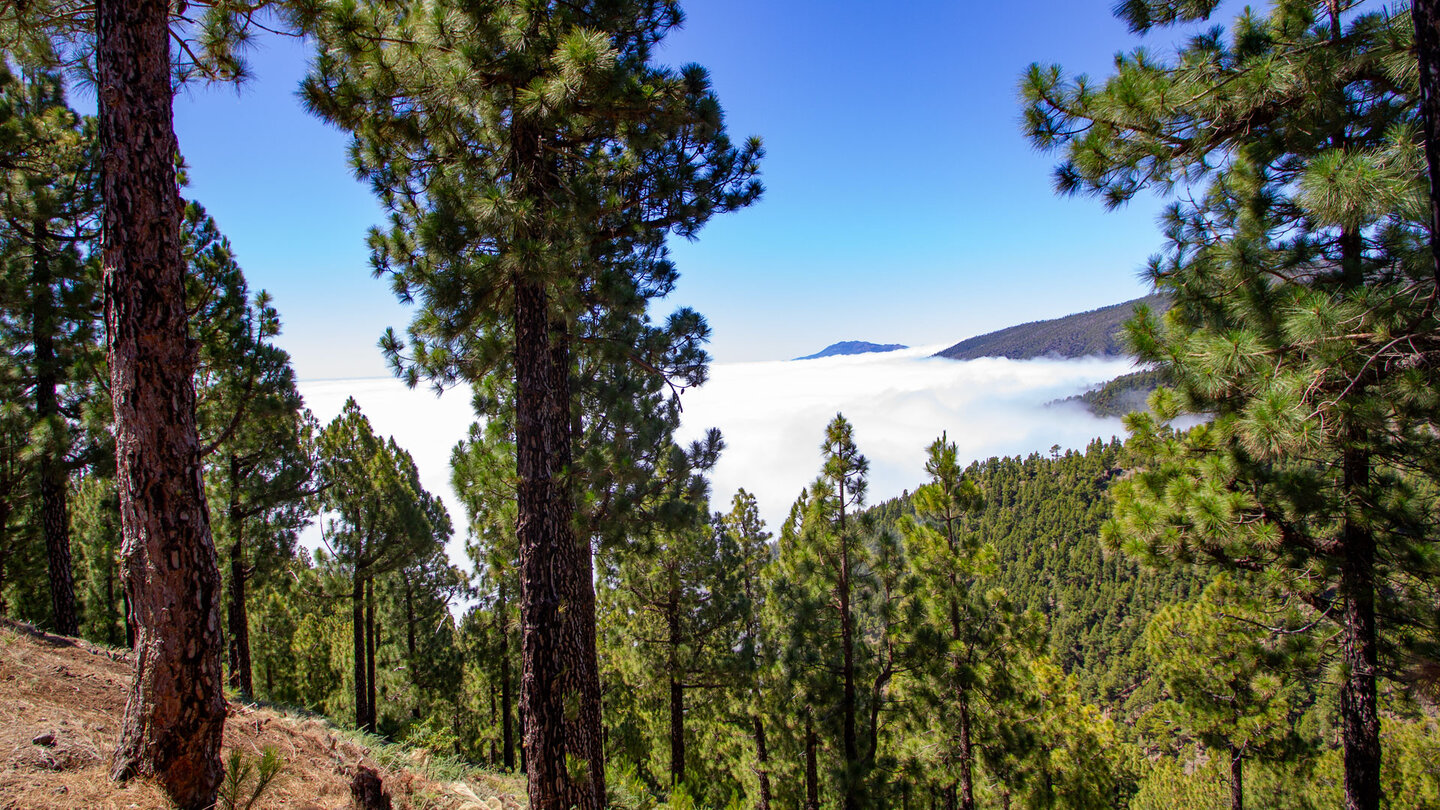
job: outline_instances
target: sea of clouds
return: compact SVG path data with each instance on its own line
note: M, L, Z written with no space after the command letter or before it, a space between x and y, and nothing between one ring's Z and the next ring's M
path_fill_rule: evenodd
M1018 361L995 358L961 361L931 357L939 346L883 353L806 360L714 364L707 385L683 393L682 441L697 437L710 427L720 428L727 446L712 476L712 509L725 512L739 487L755 495L771 531L777 532L796 496L819 474L820 448L826 424L840 412L853 424L856 443L870 463L868 503L880 502L924 483L925 448L944 432L966 460L1049 451L1052 446L1082 449L1090 440L1124 434L1119 419L1094 417L1075 404L1050 404L1133 369L1127 359L1031 360ZM448 549L453 560L464 566L464 513L450 486L449 457L473 420L469 392L462 387L438 397L428 389L408 389L394 378L301 382L307 405L324 424L339 413L347 397L353 396L378 433L392 436L414 456L425 488L443 497L458 530ZM303 539L311 548L320 542L320 531L312 526Z

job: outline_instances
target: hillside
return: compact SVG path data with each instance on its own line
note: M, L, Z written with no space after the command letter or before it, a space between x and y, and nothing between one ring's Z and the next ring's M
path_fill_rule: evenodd
M1148 397L1157 387L1168 383L1166 374L1161 370L1149 369L1123 375L1082 393L1059 400L1056 402L1077 402L1085 406L1090 413L1102 417L1122 417L1133 411L1146 409Z
M968 524L985 542L994 545L1000 560L993 584L1004 589L1020 611L1034 611L1041 616L1049 652L1066 673L1075 677L1084 697L1117 716L1132 716L1158 697L1145 662L1136 658L1145 625L1159 606L1191 597L1204 585L1203 576L1183 567L1165 570L1145 570L1124 555L1105 552L1099 540L1099 527L1108 515L1107 488L1121 474L1122 445L1096 439L1083 451L994 458L974 463L965 471L985 494L984 508ZM894 525L902 515L914 513L907 497L898 497L872 507L882 525Z
M984 357L1000 357L1012 359L1031 359L1041 357L1075 358L1089 356L1117 357L1126 354L1122 336L1122 324L1132 316L1135 305L1143 304L1153 309L1166 309L1169 305L1160 295L1151 296L1059 318L1022 324L967 339L939 352L934 356L960 360L969 360Z
M36 631L27 625L0 619L0 810L162 808L169 806L157 785L137 780L122 786L108 779L109 762L118 735L131 673L130 653ZM361 764L377 770L396 810L506 810L523 807L523 780L475 771L462 772L422 751L382 745L334 727L321 718L231 702L225 732L226 757L236 749L255 759L264 748L273 745L284 761L282 772L254 809L337 810L350 807L349 776Z
M832 344L819 352L802 357L794 358L796 360L808 360L834 356L841 356L894 351L909 348L901 344L879 344L862 341L843 341Z

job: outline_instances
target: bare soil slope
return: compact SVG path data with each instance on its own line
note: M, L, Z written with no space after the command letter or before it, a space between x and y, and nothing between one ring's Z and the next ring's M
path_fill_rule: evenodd
M41 633L27 626L0 619L0 810L39 810L43 809L116 810L163 808L170 806L157 786L139 780L120 786L108 779L109 762L116 743L131 675L130 653L93 645L83 641ZM383 756L322 720L231 702L225 732L226 756L235 747L256 760L264 747L275 746L285 763L282 773L254 809L337 810L350 807L350 776L359 763L378 770L396 810L512 810L523 807L523 781L476 772L457 782L429 778L425 752Z

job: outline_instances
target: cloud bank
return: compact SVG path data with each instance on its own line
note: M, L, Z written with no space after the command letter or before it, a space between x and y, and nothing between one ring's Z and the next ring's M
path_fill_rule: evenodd
M1045 405L1132 370L1130 360L1010 360L998 358L958 361L929 357L943 345L894 352L796 361L715 365L705 387L684 393L684 438L693 438L708 426L720 427L727 445L712 477L712 508L723 512L740 486L755 495L770 530L777 533L799 491L819 475L824 428L838 411L854 425L856 445L870 461L868 503L880 502L924 483L924 462L928 445L945 432L967 461L1047 450L1056 443L1063 448L1082 448L1093 438L1124 434L1119 418L1098 419L1076 405Z
M1123 434L1120 420L1095 418L1077 406L1045 405L1132 370L1129 360L1010 360L991 358L963 362L929 357L939 346L885 353L825 358L819 360L716 364L706 386L684 393L681 439L689 441L711 426L721 428L727 447L712 477L712 509L725 512L735 491L742 487L755 495L770 531L777 532L798 492L818 475L824 427L839 412L854 424L857 446L870 460L869 503L879 502L924 483L925 448L944 431L967 460L1046 451L1053 445L1082 449L1091 439ZM322 424L337 416L346 398L353 395L380 435L391 435L415 457L425 488L443 497L457 528L448 550L453 561L464 566L464 513L450 487L449 460L452 446L465 437L472 418L469 391L461 387L438 398L427 389L411 390L394 378L302 382L299 389ZM319 543L319 530L312 527L303 539L311 548Z

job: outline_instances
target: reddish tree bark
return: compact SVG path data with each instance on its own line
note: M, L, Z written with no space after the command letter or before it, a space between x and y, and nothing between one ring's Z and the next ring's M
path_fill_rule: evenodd
M103 281L116 443L125 588L136 625L136 667L112 774L119 781L134 776L154 776L181 809L213 806L222 771L219 754L224 721L219 610L220 579L205 500L195 419L194 352L188 337L184 295L170 77L168 3L163 0L103 0L97 5L97 68L104 213Z
M595 605L589 544L577 535L574 524L574 505L568 475L572 459L570 360L564 329L551 323L547 296L540 283L516 277L514 313L516 393L517 500L521 579L523 740L530 806L536 810L601 810L605 803L604 766L600 714L601 703L595 641ZM523 175L534 177L534 164L524 166Z

